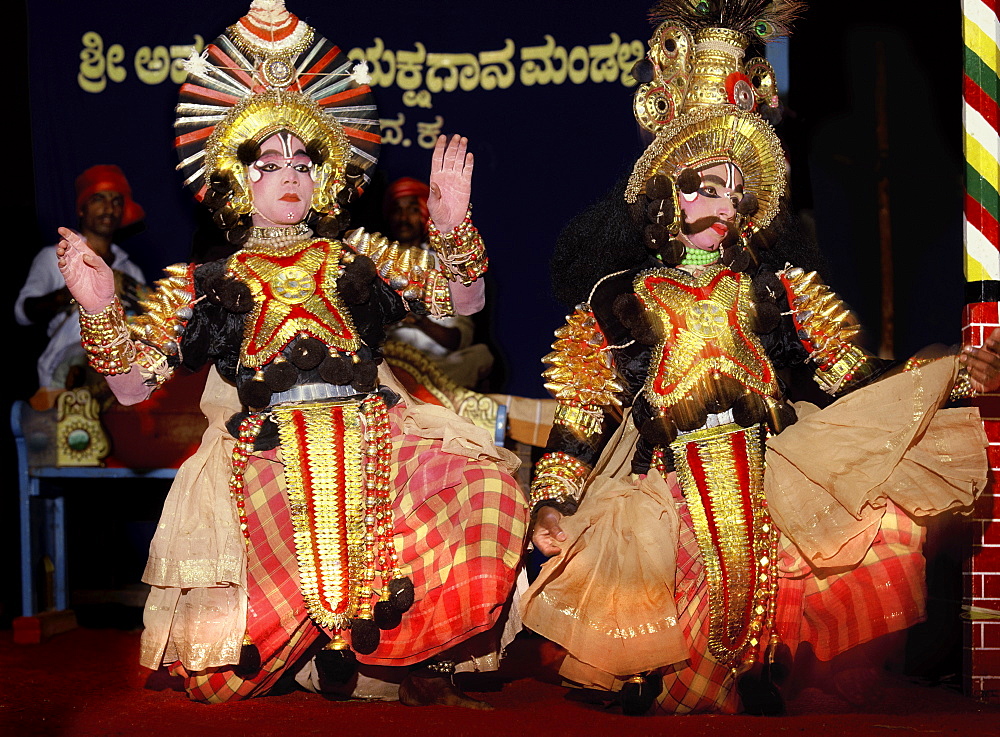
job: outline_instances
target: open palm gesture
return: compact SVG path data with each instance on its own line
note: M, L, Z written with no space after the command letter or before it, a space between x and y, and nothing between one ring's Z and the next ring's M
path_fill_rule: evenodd
M474 163L473 155L467 151L468 141L465 137L454 135L449 141L445 135L441 135L437 140L432 156L432 163L430 177L430 192L427 203L430 217L441 233L448 233L462 222L466 214L470 200L472 175Z

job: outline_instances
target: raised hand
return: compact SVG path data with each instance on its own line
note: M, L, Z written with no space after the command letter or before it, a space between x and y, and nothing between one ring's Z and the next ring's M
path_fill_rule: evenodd
M60 270L72 295L84 310L93 313L98 312L112 303L115 293L114 275L109 265L89 247L85 239L78 233L68 228L58 228L61 239L57 245L56 250Z
M963 349L960 359L968 371L973 390L979 393L990 393L1000 390L1000 328L994 328L984 342L983 347L977 348L968 345Z
M427 202L430 217L441 233L448 233L463 221L467 211L471 192L471 181L474 163L473 155L467 151L468 140L455 134L449 141L445 135L441 135L437 140L432 156L432 163L430 177L430 194Z

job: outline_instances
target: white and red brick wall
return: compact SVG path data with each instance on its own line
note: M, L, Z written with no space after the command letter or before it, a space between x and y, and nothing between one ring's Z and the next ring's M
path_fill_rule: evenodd
M1000 394L975 397L974 404L980 408L989 442L988 457L991 469L991 483L976 505L970 528L970 554L966 557L964 575L964 602L969 619L964 620L964 687L967 694L985 701L1000 703ZM963 343L981 345L985 334L1000 323L997 302L976 302L966 306L963 322Z

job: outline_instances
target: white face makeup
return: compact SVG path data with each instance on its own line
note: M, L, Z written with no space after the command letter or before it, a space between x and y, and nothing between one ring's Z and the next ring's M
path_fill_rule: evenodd
M739 169L729 161L708 167L700 171L701 187L691 194L680 193L680 205L683 217L682 233L687 243L699 249L713 251L718 249L729 233L728 225L736 220L736 209L743 195L743 176Z
M269 227L294 225L304 220L309 211L315 184L313 178L313 164L301 139L286 131L280 131L267 138L261 145L261 156L247 168L253 200L252 222L257 227Z

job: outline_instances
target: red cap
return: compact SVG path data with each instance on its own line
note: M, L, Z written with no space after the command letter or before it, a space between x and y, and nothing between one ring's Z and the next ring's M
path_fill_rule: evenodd
M427 203L430 191L427 183L408 177L404 177L395 181L386 188L383 204L383 212L387 214L392 203L401 198L411 196L417 197L424 221L428 220L429 214Z

